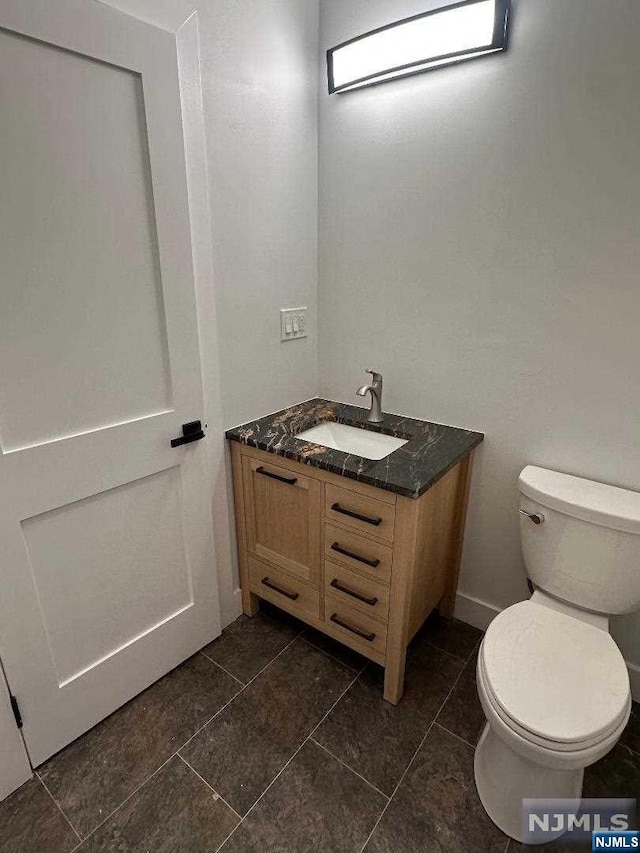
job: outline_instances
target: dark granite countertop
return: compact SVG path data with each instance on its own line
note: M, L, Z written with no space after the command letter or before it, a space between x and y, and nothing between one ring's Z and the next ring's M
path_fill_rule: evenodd
M480 433L387 413L382 424L368 424L367 409L322 399L312 399L259 419L227 430L226 437L252 447L306 464L414 499L420 496L483 441L484 435ZM368 459L297 439L297 434L323 421L332 421L369 429L409 440L405 445L379 461Z

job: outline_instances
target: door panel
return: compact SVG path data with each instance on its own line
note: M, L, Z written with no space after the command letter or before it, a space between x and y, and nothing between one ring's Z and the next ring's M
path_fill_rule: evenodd
M175 37L102 5L78 0L0 0L0 79L12 82L0 88L0 156L4 187L0 199L0 255L3 259L3 286L0 298L0 565L0 653L11 689L20 702L29 757L35 766L220 634L205 442L170 448L183 423L202 418L202 387Z
M58 48L0 31L0 73L22 81L3 89L2 112L3 127L2 162L11 165L2 181L7 203L0 206L0 228L7 237L3 245L3 284L7 287L0 316L0 364L14 363L18 368L0 373L1 433L5 452L171 409L171 385L148 151L140 75Z
M190 573L180 519L182 515L179 468L172 468L31 518L21 523L36 593L41 604L42 618L59 687L76 678L99 661L193 604ZM67 604L71 599L75 603L72 611Z
M319 539L321 523L320 504L320 484L317 480L294 473L283 467L245 457L243 461L243 468L247 513L247 540L250 553L312 583L318 583L319 563Z

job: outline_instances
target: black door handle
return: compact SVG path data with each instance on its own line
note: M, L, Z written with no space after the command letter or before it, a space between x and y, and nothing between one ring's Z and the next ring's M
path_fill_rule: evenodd
M376 526L380 525L383 519L379 517L370 517L340 506L338 502L332 504L331 509L334 511L367 523Z
M183 436L171 440L171 447L176 447L203 439L205 436L202 426L201 421L195 421L182 425Z
M266 470L261 466L255 469L256 473L279 481L291 485L295 485L297 481L297 477L288 478Z
M378 602L378 597L368 597L341 584L337 578L335 578L331 581L330 586L370 606L375 606Z
M380 560L378 558L370 559L347 549L341 546L338 542L334 542L331 546L331 550L332 550L346 556L372 567L375 568L380 564Z
M354 626L341 619L335 612L330 618L331 621L343 628L353 633L371 643L377 635L373 632L369 633Z
M299 597L299 593L295 592L295 593L290 592L280 587L273 583L268 576L262 579L261 583L271 589L285 596L293 601L297 600Z

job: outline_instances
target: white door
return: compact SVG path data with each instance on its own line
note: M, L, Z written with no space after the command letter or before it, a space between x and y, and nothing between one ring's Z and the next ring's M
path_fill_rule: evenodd
M175 36L101 5L83 0L0 0L0 658L24 719L23 734L32 764L38 764L221 633L204 441L171 448L184 423L202 419L202 392Z
M0 801L30 778L32 774L24 744L18 728L10 701L10 695L0 666Z

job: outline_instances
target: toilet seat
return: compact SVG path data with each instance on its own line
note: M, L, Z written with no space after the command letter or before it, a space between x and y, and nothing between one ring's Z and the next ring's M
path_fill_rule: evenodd
M621 724L629 713L630 691L627 669L618 647L607 632L593 625L533 601L525 601L508 608L496 617L487 631L481 647L478 668L488 700L503 722L527 740L544 748L569 752L580 751L608 738Z
M489 704L491 712L514 734L530 746L555 753L556 756L565 755L567 759L577 759L587 751L591 751L606 743L614 733L616 742L626 726L631 709L632 702L630 694L622 718L613 723L608 731L600 737L583 741L569 743L550 740L541 737L523 727L500 707L487 681L481 657L479 656L477 677L478 687ZM491 718L488 708L484 708L486 717Z

